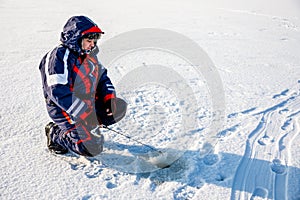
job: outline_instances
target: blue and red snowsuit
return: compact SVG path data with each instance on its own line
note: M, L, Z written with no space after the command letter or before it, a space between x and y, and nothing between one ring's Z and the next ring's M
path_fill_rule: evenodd
M107 71L98 60L96 56L99 51L97 47L89 54L84 54L81 49L79 42L83 34L94 32L103 32L91 20L83 16L76 16L69 19L65 26L61 35L61 40L62 44L56 47L45 55L41 61L39 68L41 73L42 79L44 96L46 101L47 111L54 122L58 125L59 129L55 129L51 135L53 141L81 155L88 156L93 156L101 152L103 148L103 138L97 138L89 132L96 126L84 123L87 117L91 115L101 114L102 110L97 110L103 104L110 99L116 96L114 87L111 81L107 75ZM98 107L94 105L97 100Z

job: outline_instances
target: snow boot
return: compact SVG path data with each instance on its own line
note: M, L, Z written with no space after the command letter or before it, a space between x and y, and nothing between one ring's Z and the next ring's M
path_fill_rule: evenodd
M60 145L53 141L52 141L51 137L51 133L53 130L51 129L58 127L54 122L49 122L45 127L45 131L47 138L47 146L50 152L52 152L56 154L66 154L68 151L68 149Z

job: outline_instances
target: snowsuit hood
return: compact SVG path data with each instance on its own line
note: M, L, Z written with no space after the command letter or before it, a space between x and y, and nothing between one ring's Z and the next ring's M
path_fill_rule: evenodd
M81 45L80 43L82 36L88 33L99 33L103 34L104 32L101 31L101 30L92 20L85 16L72 16L66 23L63 28L63 31L61 32L61 36L60 40L64 46L76 52L81 53Z

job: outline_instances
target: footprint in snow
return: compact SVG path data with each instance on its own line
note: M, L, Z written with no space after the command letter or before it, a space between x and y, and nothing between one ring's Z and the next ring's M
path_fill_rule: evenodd
M285 174L287 170L287 168L283 163L282 165L281 160L277 159L275 159L272 161L271 168L271 169L274 173L279 174Z
M97 169L92 169L87 171L86 173L85 171L85 175L89 178L95 178L99 176L103 170L102 168L95 168Z
M117 187L117 185L111 182L108 182L106 185L106 186L108 189L112 189Z
M259 199L263 199L267 198L268 194L268 190L264 188L259 187L255 188L255 189L250 199L251 200Z
M274 142L274 140L268 136L264 136L258 140L258 143L263 146L270 144L273 142Z
M196 193L195 188L191 187L187 185L186 185L182 187L181 187L174 192L173 194L174 200L184 200L193 199L193 198L195 194Z
M203 160L204 164L205 164L210 166L215 164L219 162L220 160L220 158L218 154L209 154L205 156Z

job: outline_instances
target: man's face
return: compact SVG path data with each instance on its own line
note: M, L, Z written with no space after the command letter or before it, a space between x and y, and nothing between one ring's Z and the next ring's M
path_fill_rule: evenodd
M96 39L83 38L82 43L82 48L83 50L87 50L91 51L95 46L97 41Z

